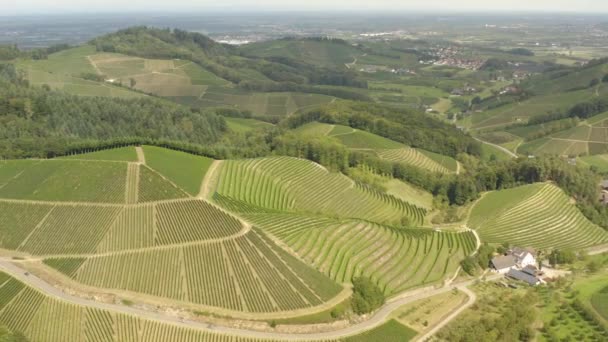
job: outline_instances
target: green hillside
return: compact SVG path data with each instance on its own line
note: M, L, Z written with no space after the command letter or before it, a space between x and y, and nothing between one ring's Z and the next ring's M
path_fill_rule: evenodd
M501 243L506 242L518 246L542 248L560 248L577 249L608 243L608 233L603 229L588 221L574 205L561 189L551 184L534 184L507 190L492 192L485 195L472 209L468 224L473 228L477 230L482 240L493 243Z
M266 209L292 212L313 213L349 218L360 218L378 222L397 223L405 216L416 224L422 224L426 211L394 197L356 183L342 174L331 173L318 164L296 158L280 157L237 161L226 161L222 163L216 190L219 195Z
M412 148L405 145L380 136L362 130L354 129L348 126L324 124L324 123L313 122L298 127L295 131L304 135L323 135L335 138L351 150L370 152L382 159L395 162L402 163L418 167L425 170L442 173L451 173L456 172L458 168L457 161L450 157L445 156L419 149Z
M351 63L357 58L365 54L365 52L341 40L319 39L289 39L274 40L250 44L246 44L238 49L247 55L258 57L270 57L292 59L324 67L339 67L343 68L346 64Z
M143 148L146 164L166 177L192 196L198 195L204 177L213 160L208 158L197 156L183 152L170 150L152 146L144 146Z

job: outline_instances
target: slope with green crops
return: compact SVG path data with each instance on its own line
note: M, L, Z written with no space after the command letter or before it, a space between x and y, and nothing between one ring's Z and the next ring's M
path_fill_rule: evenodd
M561 189L551 184L533 184L512 189L493 192L487 194L473 207L469 221L470 227L477 230L482 240L493 243L501 243L506 242L514 245L541 248L559 248L578 249L608 243L608 232L586 219Z

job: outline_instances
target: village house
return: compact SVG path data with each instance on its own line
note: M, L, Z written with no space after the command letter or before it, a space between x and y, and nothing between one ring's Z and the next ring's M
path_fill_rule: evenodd
M523 269L529 266L536 266L536 258L534 257L535 251L530 248L526 248L512 247L505 255L497 256L491 260L491 266L494 271L498 273L507 273L510 269L515 268Z
M535 251L530 248L513 247L503 255L495 257L491 261L491 267L494 272L507 275L506 277L525 282L533 286L542 283L540 277L541 273L536 266L537 261L535 257Z
M524 268L529 265L536 265L535 251L530 248L524 248L514 247L507 253L514 256L516 261L516 265L520 268Z
M500 256L496 257L491 260L491 266L494 271L501 274L504 274L510 271L516 265L516 261L514 257L511 255L503 255L505 256Z

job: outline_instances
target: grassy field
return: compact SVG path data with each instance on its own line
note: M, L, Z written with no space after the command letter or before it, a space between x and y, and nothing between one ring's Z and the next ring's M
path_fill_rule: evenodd
M493 192L486 194L473 208L468 222L469 226L477 230L482 240L492 243L500 243L507 242L518 246L542 248L565 248L578 249L597 245L608 242L608 233L585 218L561 189L551 184L544 183L524 186L512 189Z
M234 132L241 133L249 132L250 131L268 127L272 127L272 124L257 120L253 119L239 118L232 118L226 117L225 119L229 129Z
M198 194L204 177L213 160L205 157L192 155L188 153L151 146L143 146L146 163L149 167L157 171L189 194L194 196Z
M467 297L462 291L452 291L419 300L403 306L391 314L394 319L420 333L425 331L439 323L446 316L466 302Z
M345 342L366 342L373 341L396 342L404 342L409 341L416 336L416 332L394 320L391 320L380 326L362 334L344 339Z
M383 185L387 188L387 193L405 201L413 204L419 207L429 210L433 209L433 195L426 191L419 188L413 186L405 182L396 179L392 179Z
M583 165L586 165L590 167L594 167L600 172L608 172L608 154L601 154L599 155L579 157L578 162Z

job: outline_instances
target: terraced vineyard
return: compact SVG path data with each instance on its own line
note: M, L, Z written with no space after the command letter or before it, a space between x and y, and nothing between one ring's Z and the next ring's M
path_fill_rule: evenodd
M355 183L341 174L331 173L317 164L300 159L284 157L235 161L226 161L222 163L216 192L220 195L258 207L273 210L327 214L342 217L360 218L378 222L397 223L404 217L408 217L414 224L422 224L426 211L396 198Z
M608 233L585 218L562 190L551 184L535 184L517 188L489 193L480 200L472 210L469 225L478 231L482 240L493 243L508 242L515 245L542 248L565 248L578 249L608 243Z
M442 280L457 268L460 261L476 249L476 242L473 233L450 233L411 229L397 229L368 222L355 220L340 221L327 218L288 214L250 213L243 216L286 244L305 261L311 264L337 282L348 282L354 277L362 275L371 277L389 295L415 287Z

